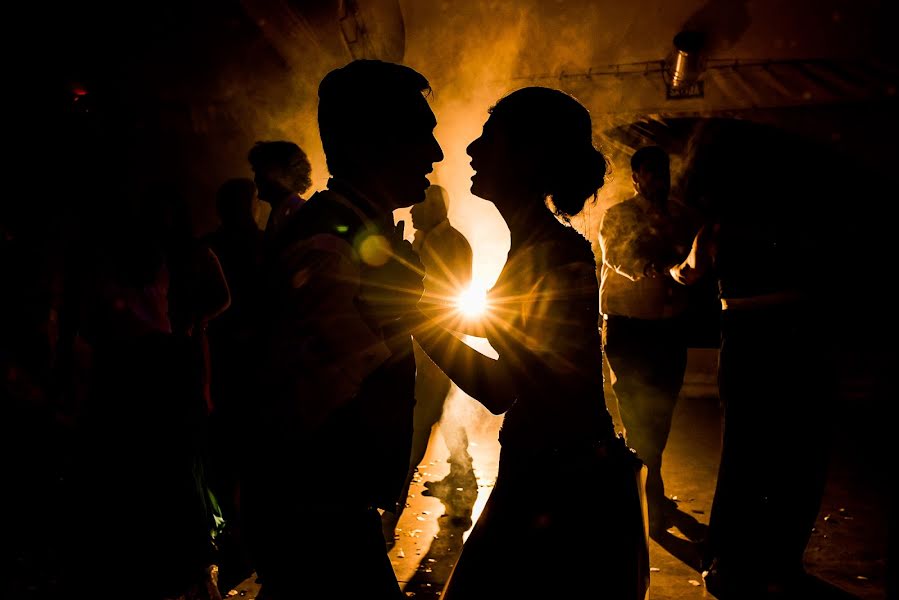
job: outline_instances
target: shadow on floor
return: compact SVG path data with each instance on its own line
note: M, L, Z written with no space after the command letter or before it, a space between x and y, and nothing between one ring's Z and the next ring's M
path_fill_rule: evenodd
M859 600L859 596L854 595L815 576L809 574L805 574L797 580L787 585L769 587L768 591L754 591L750 592L736 585L726 590L720 589L710 581L706 581L708 591L712 597L721 600Z
M706 524L699 522L695 517L679 509L668 515L669 530L651 533L652 539L660 545L666 551L692 569L698 572L702 571L703 546L708 528ZM680 537L670 532L675 528L684 536Z
M418 568L413 577L409 580L404 589L407 594L413 592L417 600L429 600L439 598L443 585L447 581L462 548L465 532L472 527L472 513L478 497L477 480L472 470L462 473L452 471L440 481L426 482L422 495L438 498L444 506L444 514L437 519L438 531L432 542L426 555L422 557Z

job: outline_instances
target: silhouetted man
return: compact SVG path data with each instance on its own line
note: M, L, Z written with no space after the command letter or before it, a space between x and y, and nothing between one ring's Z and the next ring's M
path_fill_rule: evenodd
M415 307L422 293L422 267L414 251L394 223L393 210L423 201L433 163L444 157L432 131L437 123L423 93L430 89L426 78L406 66L361 59L329 73L320 83L318 120L330 176L327 190L315 194L276 231L267 249L266 334L261 353L265 359L260 411L261 421L254 478L245 502L256 544L257 570L267 597L403 598L385 550L378 509L395 510L407 470L411 443L415 374L411 337L401 318Z
M721 305L721 344L718 355L718 390L723 408L723 437L715 491L709 517L704 576L707 589L718 598L810 597L803 560L824 495L838 408L837 339L831 329L821 326L839 312L839 298L834 293L831 260L832 228L823 226L821 206L831 206L845 193L841 179L819 175L838 172L838 160L821 148L773 129L746 122L728 120L707 129L697 141L686 192L702 203L707 219L690 258L698 269L714 269Z
M651 534L660 534L668 528L670 518L676 510L676 503L666 496L662 476L662 456L670 432L673 414L687 365L688 341L684 316L687 308L686 275L672 269L687 256L698 225L696 218L685 218L686 208L669 197L670 185L669 156L658 146L648 146L637 150L630 161L636 194L609 208L603 216L599 237L602 253L600 303L603 316L603 346L610 370L612 388L616 396L627 442L644 461L648 469L646 489Z

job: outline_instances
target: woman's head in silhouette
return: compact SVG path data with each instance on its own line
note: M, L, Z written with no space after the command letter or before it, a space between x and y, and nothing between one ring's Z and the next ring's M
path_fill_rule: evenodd
M566 219L579 213L588 198L595 195L604 182L607 162L602 153L594 147L590 113L577 99L559 90L541 87L529 87L517 90L504 97L493 107L480 137L471 143L467 149L475 174L472 178L472 193L494 203L504 217L519 211L530 210L533 205L544 204L549 197L555 214Z

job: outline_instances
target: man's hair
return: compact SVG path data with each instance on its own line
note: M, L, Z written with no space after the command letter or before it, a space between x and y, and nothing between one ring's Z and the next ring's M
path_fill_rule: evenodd
M426 201L435 202L441 202L445 213L449 207L449 193L444 187L438 184L430 184L426 191Z
M632 172L636 172L645 164L651 167L669 166L669 156L660 146L646 146L638 149L631 157L631 168Z
M296 144L290 141L278 140L276 141L257 141L249 152L247 158L252 168L256 169L260 167L275 166L288 167L292 158L298 155L305 157L303 150Z
M429 94L430 88L428 80L415 70L403 65L375 60L364 59L351 62L328 73L320 83L319 91L318 121L322 143L329 171L333 174L339 174L347 165L346 149L367 141L389 136L391 127L395 127L396 121L393 116L401 117L405 112L410 96L414 94Z
M296 143L284 140L277 140L273 141L257 141L248 153L247 158L253 170L257 171L270 167L278 167L295 172L295 178L299 193L304 193L311 185L311 164L305 152Z

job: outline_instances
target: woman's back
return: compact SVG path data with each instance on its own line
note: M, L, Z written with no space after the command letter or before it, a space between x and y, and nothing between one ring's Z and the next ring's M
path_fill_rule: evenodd
M603 398L602 360L598 321L598 293L594 257L588 242L573 229L568 228L555 235L526 246L512 255L490 294L490 305L493 311L488 339L501 356L515 366L519 383L516 403L506 413L500 440L506 449L537 450L558 447L563 444L610 439L615 432Z

